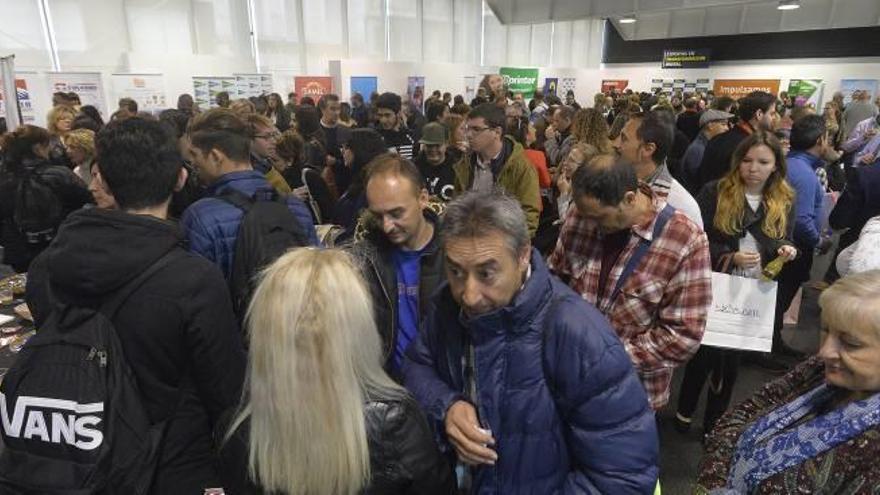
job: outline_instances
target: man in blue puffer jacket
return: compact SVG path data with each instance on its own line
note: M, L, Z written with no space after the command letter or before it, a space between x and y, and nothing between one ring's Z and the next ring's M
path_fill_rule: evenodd
M441 445L458 456L461 485L475 494L548 494L601 493L606 494L653 493L658 475L658 441L654 416L628 355L603 315L550 274L540 255L530 247L524 214L516 201L498 192L467 193L448 205L441 229L448 281L437 290L422 332L409 348L404 368L405 383L436 425Z
M226 278L230 278L236 238L243 215L243 211L218 197L228 189L233 189L251 197L274 194L273 187L262 173L253 169L250 160L251 135L247 123L230 110L219 108L200 114L191 123L188 132L192 145L193 164L201 181L209 186L203 198L186 209L181 220L181 225L189 242L189 249L217 264ZM310 211L303 202L292 196L287 196L287 205L308 236L310 243L317 246L318 242Z

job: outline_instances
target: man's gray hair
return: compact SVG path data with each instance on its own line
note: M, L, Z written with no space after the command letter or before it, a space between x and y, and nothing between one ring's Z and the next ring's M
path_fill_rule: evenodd
M473 238L482 237L492 230L502 233L509 248L514 256L518 256L529 243L529 237L526 219L519 201L506 194L498 187L489 192L481 191L470 191L463 194L448 204L440 228L441 239L444 246L450 239L461 238Z

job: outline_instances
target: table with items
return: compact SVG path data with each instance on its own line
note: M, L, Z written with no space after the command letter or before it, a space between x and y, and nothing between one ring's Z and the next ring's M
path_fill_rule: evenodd
M0 280L0 382L7 371L11 367L24 344L36 331L29 311L24 301L26 274L17 274Z

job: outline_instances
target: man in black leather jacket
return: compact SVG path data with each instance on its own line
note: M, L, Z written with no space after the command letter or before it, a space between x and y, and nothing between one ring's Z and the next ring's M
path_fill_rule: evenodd
M413 163L398 156L389 154L380 156L371 163L366 172L366 191L368 210L359 221L351 251L358 261L373 298L375 319L383 344L385 367L392 377L399 378L403 355L410 342L416 337L421 320L427 309L430 297L443 278L443 256L435 232L443 205L429 202L428 194L418 170Z

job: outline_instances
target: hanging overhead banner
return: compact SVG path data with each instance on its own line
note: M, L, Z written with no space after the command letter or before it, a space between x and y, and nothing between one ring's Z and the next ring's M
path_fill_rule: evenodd
M57 92L75 92L79 97L82 105L90 105L94 106L103 114L107 115L107 105L106 105L101 73L93 72L51 72L46 74L49 89L52 93Z
M332 77L320 76L297 76L294 78L295 86L295 91L300 99L304 97L310 97L317 102L322 95L333 93Z
M378 91L378 78L374 76L352 76L350 80L351 94L359 93L364 98L365 103L369 104L371 100L371 94Z
M538 69L526 68L521 68L501 67L500 74L503 80L504 85L510 92L517 93L522 93L526 99L532 98L537 88L538 74Z
M823 86L822 80L816 79L807 80L799 79L790 80L787 92L796 106L810 106L813 108L818 108L821 101Z
M716 79L714 82L714 92L716 97L724 95L737 99L741 98L754 91L763 91L775 95L779 93L780 80L776 79Z
M672 50L663 50L662 68L681 68L685 69L692 68L709 68L711 50L703 48L702 49Z
M602 80L601 92L607 94L613 91L622 92L628 87L628 80Z
M131 98L137 102L139 110L154 113L168 108L165 91L164 78L163 74L111 74L111 82L115 101L124 97Z
M878 80L874 79L842 79L840 83L840 91L844 97L844 103L847 104L852 100L852 95L854 91L867 91L870 95L870 99L873 100L878 94Z

